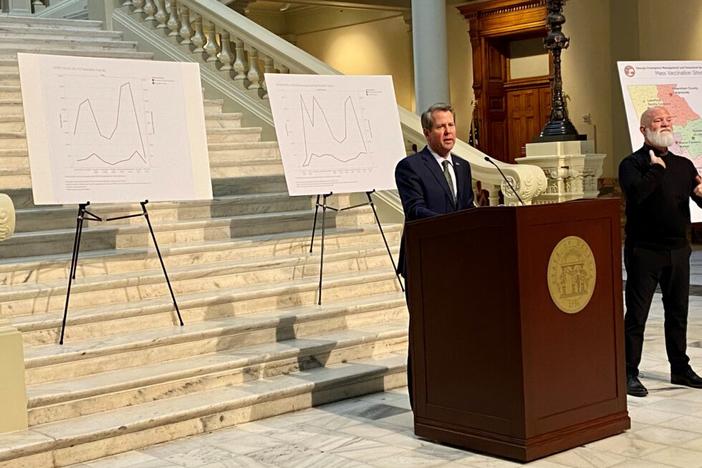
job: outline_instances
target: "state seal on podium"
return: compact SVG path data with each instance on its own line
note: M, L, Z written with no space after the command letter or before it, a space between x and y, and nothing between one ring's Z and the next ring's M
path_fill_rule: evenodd
M558 309L569 314L575 314L584 309L590 301L595 288L596 280L596 267L595 260L592 250L585 240L577 236L569 236L560 240L551 253L547 268L547 282L550 295L552 300Z

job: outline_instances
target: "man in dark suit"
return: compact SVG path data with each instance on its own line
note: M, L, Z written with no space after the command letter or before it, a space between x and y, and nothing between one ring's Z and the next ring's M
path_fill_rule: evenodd
M450 104L438 103L433 105L421 115L421 121L427 145L420 151L401 160L396 167L395 174L396 183L403 207L405 222L453 212L473 207L474 198L471 181L471 170L468 161L450 153L455 144L456 136L454 113ZM407 279L407 275L404 242L401 243L398 271ZM411 351L408 356L407 376L410 402L413 406L412 374ZM409 344L411 349L411 338Z

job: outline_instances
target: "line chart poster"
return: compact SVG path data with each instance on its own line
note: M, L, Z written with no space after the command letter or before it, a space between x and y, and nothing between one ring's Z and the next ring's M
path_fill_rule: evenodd
M199 68L197 64L168 62L27 54L18 54L18 58L34 201L36 205L61 204L196 200L211 199L212 195Z
M345 193L395 189L394 169L398 160L406 155L392 80L390 76L369 76L266 74L266 81L289 194L293 196L331 193Z
M665 106L673 117L673 126L674 144L669 148L673 153L690 159L701 174L702 170L702 61L649 61L623 62L619 61L618 69L633 152L641 147L644 141L643 136L639 129L641 115L648 107ZM702 222L702 211L692 200L690 204L692 222Z

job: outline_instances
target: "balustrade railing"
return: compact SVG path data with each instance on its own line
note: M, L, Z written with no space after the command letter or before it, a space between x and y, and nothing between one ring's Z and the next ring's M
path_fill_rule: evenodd
M265 73L340 74L336 70L288 42L215 0L125 0L120 4L132 17L157 30L162 30L164 35L177 45L186 46L193 55L203 62L212 65L235 84L261 99L267 99ZM459 140L453 152L471 162L474 178L482 182L483 189L488 191L491 205L498 203L498 191L503 191L505 204L515 204L517 201L497 170L485 160L482 152ZM546 179L542 170L536 166L498 163L523 200L528 203L546 189ZM408 147L412 144L422 147L425 142L419 118L416 114L400 107L400 116L403 133Z

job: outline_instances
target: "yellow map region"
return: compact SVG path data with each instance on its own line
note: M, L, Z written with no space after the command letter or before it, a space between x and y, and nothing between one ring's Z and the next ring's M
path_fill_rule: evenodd
M640 116L647 108L662 105L664 104L658 96L658 89L656 85L629 85L628 88L629 94L635 109L636 115Z

